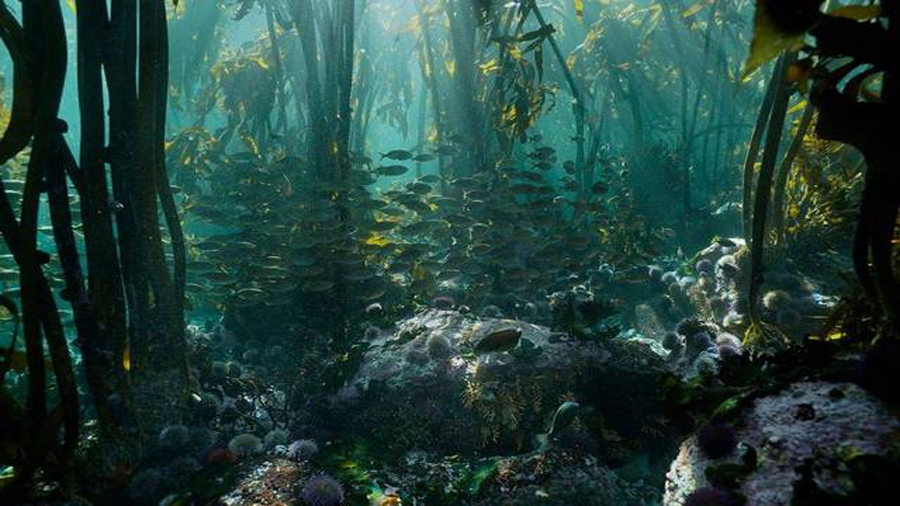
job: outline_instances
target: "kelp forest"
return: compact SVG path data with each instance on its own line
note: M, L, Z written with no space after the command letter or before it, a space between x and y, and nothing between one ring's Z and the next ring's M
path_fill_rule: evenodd
M900 1L878 0L0 0L0 505L136 506L878 506L898 503L892 480L900 475L900 178L897 145Z

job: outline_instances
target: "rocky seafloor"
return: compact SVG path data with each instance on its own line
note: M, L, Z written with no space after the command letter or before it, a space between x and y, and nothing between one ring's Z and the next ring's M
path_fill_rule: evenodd
M623 296L631 300L612 317L590 318L597 286L579 285L551 302L533 323L492 310L487 316L450 304L424 308L398 322L368 326L359 340L366 348L350 380L324 394L307 397L282 391L257 379L283 353L277 345L243 352L240 360L208 360L194 371L200 379L193 424L169 426L159 435L157 460L132 476L122 498L134 504L311 505L519 505L542 504L709 506L881 504L887 476L896 471L899 425L896 410L848 378L825 378L800 368L754 370L740 339L745 323L739 296L743 275L740 240L716 242L695 256L693 270L649 266L646 282ZM763 314L789 341L799 342L832 303L814 281L786 270L769 276ZM222 326L206 331L191 327L191 341L199 348L234 340ZM860 358L848 353L840 359L852 365Z

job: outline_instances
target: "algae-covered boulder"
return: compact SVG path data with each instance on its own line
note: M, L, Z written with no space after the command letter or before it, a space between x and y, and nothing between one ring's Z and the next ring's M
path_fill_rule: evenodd
M887 504L872 501L890 481L886 477L897 472L896 447L900 430L900 422L885 406L857 385L849 383L801 382L792 385L776 395L758 399L741 414L732 426L738 443L733 452L711 452L707 446L716 442L704 442L704 437L692 436L684 442L666 477L664 506L681 506L691 494L712 492L746 498L746 506L758 506L832 504Z
M552 413L565 400L577 400L606 433L638 438L655 433L645 427L663 419L657 382L667 363L658 348L626 340L594 341L579 340L524 321L476 317L448 310L426 310L400 323L394 332L366 332L372 339L357 374L332 398L332 419L346 431L370 435L372 440L400 453L414 449L466 453L487 449L501 453L533 450L535 435L547 430Z

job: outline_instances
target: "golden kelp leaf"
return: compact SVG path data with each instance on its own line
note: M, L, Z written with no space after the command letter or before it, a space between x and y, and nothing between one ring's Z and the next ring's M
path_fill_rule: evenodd
M797 103L797 104L790 108L787 112L788 115L801 111L807 106L807 102L806 100L802 100Z
M261 68L265 70L269 70L270 66L262 56L253 56L249 58L249 60L255 63Z
M132 364L131 361L130 345L126 345L123 353L122 362L123 369L128 373L131 369Z
M683 11L680 15L684 18L688 18L693 16L712 3L713 0L700 0Z
M799 49L802 45L803 32L799 33L787 32L774 21L764 0L757 0L754 23L753 37L748 58L744 65L742 80L747 78L753 72L766 63L780 55L783 51Z
M487 75L493 72L500 70L501 67L496 58L481 64L480 63L479 67L483 74Z
M845 18L860 21L867 21L881 16L881 5L870 5L866 6L860 5L849 5L847 6L840 7L828 13L830 16Z
M445 67L447 71L450 76L454 76L455 75L456 67L456 61L451 59L445 62Z
M584 4L583 0L574 0L575 9L576 13L576 19L579 21L583 21L584 8Z

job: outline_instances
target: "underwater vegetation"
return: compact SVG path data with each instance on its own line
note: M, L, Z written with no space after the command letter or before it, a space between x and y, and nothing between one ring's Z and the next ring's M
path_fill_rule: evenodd
M900 461L897 381L900 362L900 177L896 167L898 1L892 0L139 0L0 2L0 485L0 505L416 505L777 506L890 504Z

